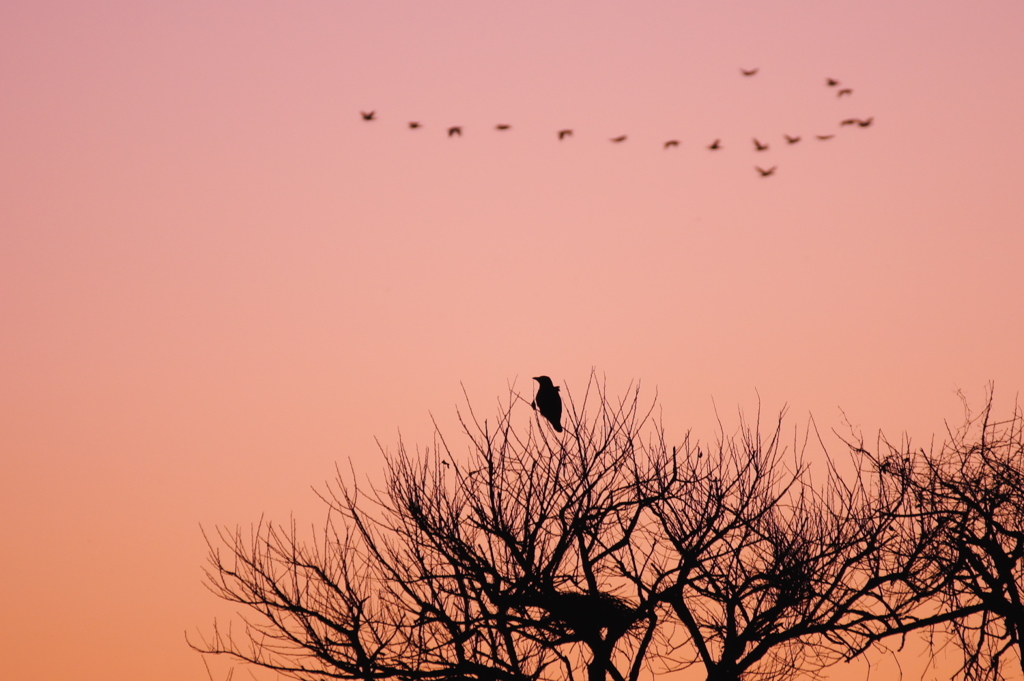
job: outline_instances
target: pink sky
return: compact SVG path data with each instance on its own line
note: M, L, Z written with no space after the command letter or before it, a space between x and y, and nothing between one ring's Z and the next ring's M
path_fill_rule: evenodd
M596 369L616 392L635 379L660 396L668 436L713 436L714 403L725 416L788 404L794 426L812 414L823 432L841 426L840 407L865 433L906 431L922 443L960 412L957 389L978 403L989 380L1006 410L1024 385L1024 127L1024 3L1014 0L973 3L942 1L518 2L74 2L17 0L0 5L0 380L0 578L6 594L0 626L0 677L25 681L199 681L207 675L183 634L205 630L221 606L201 585L204 528L271 518L318 522L324 513L310 490L332 476L336 461L374 474L381 460L374 440L430 444L431 413L449 429L464 386L478 411L487 413L512 384L525 392L540 372L572 390ZM828 76L855 90L841 100L823 82ZM838 128L841 118L869 116L872 127ZM779 166L772 178L758 178L753 165ZM784 145L782 133L804 135L801 144ZM726 148L713 154L704 147L718 136ZM449 125L464 126L461 139L444 136ZM554 139L561 127L576 130L571 141ZM772 144L759 155L753 136Z

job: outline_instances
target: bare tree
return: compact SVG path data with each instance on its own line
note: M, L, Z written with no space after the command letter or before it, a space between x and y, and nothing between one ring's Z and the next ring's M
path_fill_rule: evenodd
M710 681L735 681L752 676L781 680L856 656L887 635L900 632L904 615L919 605L908 572L918 569L921 552L884 552L879 549L905 514L906 490L880 484L879 470L862 466L847 480L829 465L824 486L816 489L798 453L783 446L780 419L765 438L756 423L705 448L685 435L681 445L668 446L663 429L634 387L618 402L593 378L579 403L568 393L566 432L557 434L513 392L494 420L482 420L470 409L460 416L469 451L461 456L439 433L431 450L385 452L385 481L380 487L362 486L343 474L321 496L329 508L329 519L315 537L303 538L294 526L261 521L249 532L220 530L211 537L207 583L216 595L241 607L240 631L218 625L194 646L205 653L225 655L300 679L534 681L638 681L642 673L701 665Z
M663 568L662 600L669 605L688 636L687 645L697 654L678 658L701 664L710 681L736 681L742 678L782 679L823 669L841 660L849 660L898 630L906 615L916 608L920 595L905 587L905 580L925 558L920 550L897 556L883 553L880 548L894 532L906 495L879 486L864 457L856 453L851 473L841 475L824 453L828 464L823 485L813 486L808 467L802 461L803 444L794 443L792 456L787 457L781 436L782 417L766 435L756 423L730 438L721 433L716 448L681 458L693 465L684 477L701 481L698 485L676 490L667 480L657 510L664 539L671 547Z
M947 429L948 438L938 449L912 451L909 446L879 448L888 454L875 460L891 486L910 486L913 501L902 541L891 546L905 546L911 537L929 537L927 565L912 575L911 588L934 593L936 599L927 601L929 608L915 625L927 625L933 634L933 644L948 635L964 655L959 675L970 681L990 681L1018 677L1024 669L1022 641L1024 634L1024 437L1024 417L1018 405L1006 421L993 419L991 391L980 414L972 414L965 401L965 424L959 429Z
M533 417L524 428L522 402L512 398L493 423L479 421L470 410L462 425L471 442L468 459L457 456L439 435L432 454L414 455L401 446L386 456L386 484L366 496L339 474L337 484L323 495L332 513L323 534L313 542L302 541L294 529L261 522L249 536L221 531L211 542L208 582L217 595L257 614L243 622L243 636L220 628L196 647L208 653L222 653L299 678L517 680L561 677L572 680L582 667L590 680L636 681L658 621L650 594L633 588L622 572L641 570L649 558L635 537L654 500L645 496L643 481L654 478L642 438L651 411L641 409L638 390L627 400L613 405L593 382L581 405L571 404L573 431L559 437Z

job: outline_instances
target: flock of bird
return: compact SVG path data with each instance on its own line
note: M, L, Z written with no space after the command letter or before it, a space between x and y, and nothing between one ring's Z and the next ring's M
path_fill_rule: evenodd
M852 88L844 87L840 88L841 82L831 77L825 80L826 87L834 89L838 98L848 97L853 94ZM856 126L864 128L871 126L874 120L873 116L865 119L855 118L843 119L839 127ZM770 144L755 137L752 140L755 152L763 152L769 150ZM753 167L761 177L768 177L774 174L778 167L762 168L759 164ZM449 126L447 130L447 137L461 137L463 133L462 126ZM570 128L557 130L557 139L561 141L573 136L574 130ZM360 111L362 120L370 122L377 120L376 111ZM783 138L788 146L801 142L803 137L784 134ZM708 150L715 151L723 149L722 139L718 138L706 146ZM678 147L681 142L677 139L670 139L663 143L664 150ZM745 77L754 77L758 72L759 68L747 69L740 68L740 73ZM627 141L628 136L624 134L609 139L610 142L618 144ZM834 133L814 135L818 141L826 141L835 137ZM494 128L499 131L511 130L512 125L505 123L498 123ZM407 126L411 129L419 129L423 125L418 121L410 121Z

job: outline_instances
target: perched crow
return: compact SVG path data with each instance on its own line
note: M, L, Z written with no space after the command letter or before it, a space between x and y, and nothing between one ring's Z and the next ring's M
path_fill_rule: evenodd
M679 145L679 141L677 140L669 140L664 143L664 148L667 149L671 147L678 147Z
M573 135L573 130L569 129L564 129L559 131L558 132L558 140L562 140Z
M615 138L611 138L610 141L617 143L619 143L623 142L627 139L627 135L622 135Z
M794 144L800 141L802 137L798 136L794 136L784 135L785 138L788 144Z
M451 137L456 135L461 136L462 134L462 130L460 126L456 126L448 128L448 136Z
M409 121L409 128L414 129L418 129L421 125L420 123L415 121L411 121L410 123Z
M752 76L756 74L758 72L759 68L754 68L749 70L745 70L741 68L740 70L743 76Z
M753 138L753 140L755 147L758 152L767 150L769 148L769 144L761 144L757 138Z
M559 393L560 388L553 385L552 380L547 376L533 377L540 384L533 405L552 425L557 432L564 431L561 424L562 402Z
M497 130L501 131L510 129L511 126L508 124L498 124L495 126Z
M774 166L766 170L759 167L760 166L755 166L755 169L759 172L762 177L766 177L772 175L778 166Z
M366 112L360 111L363 120L370 121L375 120L375 111Z
M842 97L845 95L852 95L853 91L853 90L849 88L845 88L840 90L837 92L837 97Z
M720 139L716 139L712 144L708 146L708 149L715 150L717 150L721 148Z

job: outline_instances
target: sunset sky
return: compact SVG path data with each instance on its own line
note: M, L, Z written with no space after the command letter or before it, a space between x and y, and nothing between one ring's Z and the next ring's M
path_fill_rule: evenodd
M1010 410L1024 382L1024 2L928 0L671 2L663 0L197 2L7 0L0 7L0 579L5 595L0 622L0 678L22 681L203 681L202 659L185 644L227 611L202 585L203 528L247 526L262 517L315 525L325 514L314 494L341 467L371 478L380 471L380 446L432 445L432 417L452 437L460 405L489 415L512 389L529 396L535 375L546 374L571 395L595 372L619 395L633 381L659 403L668 437L713 438L717 412L734 426L737 412L775 414L785 405L795 428L813 419L826 438L849 422L872 438L879 429L923 443L963 416L958 390L977 407L994 381L997 412ZM874 120L870 127L838 125L850 117ZM840 99L829 76L854 92ZM831 678L865 678L842 667Z

